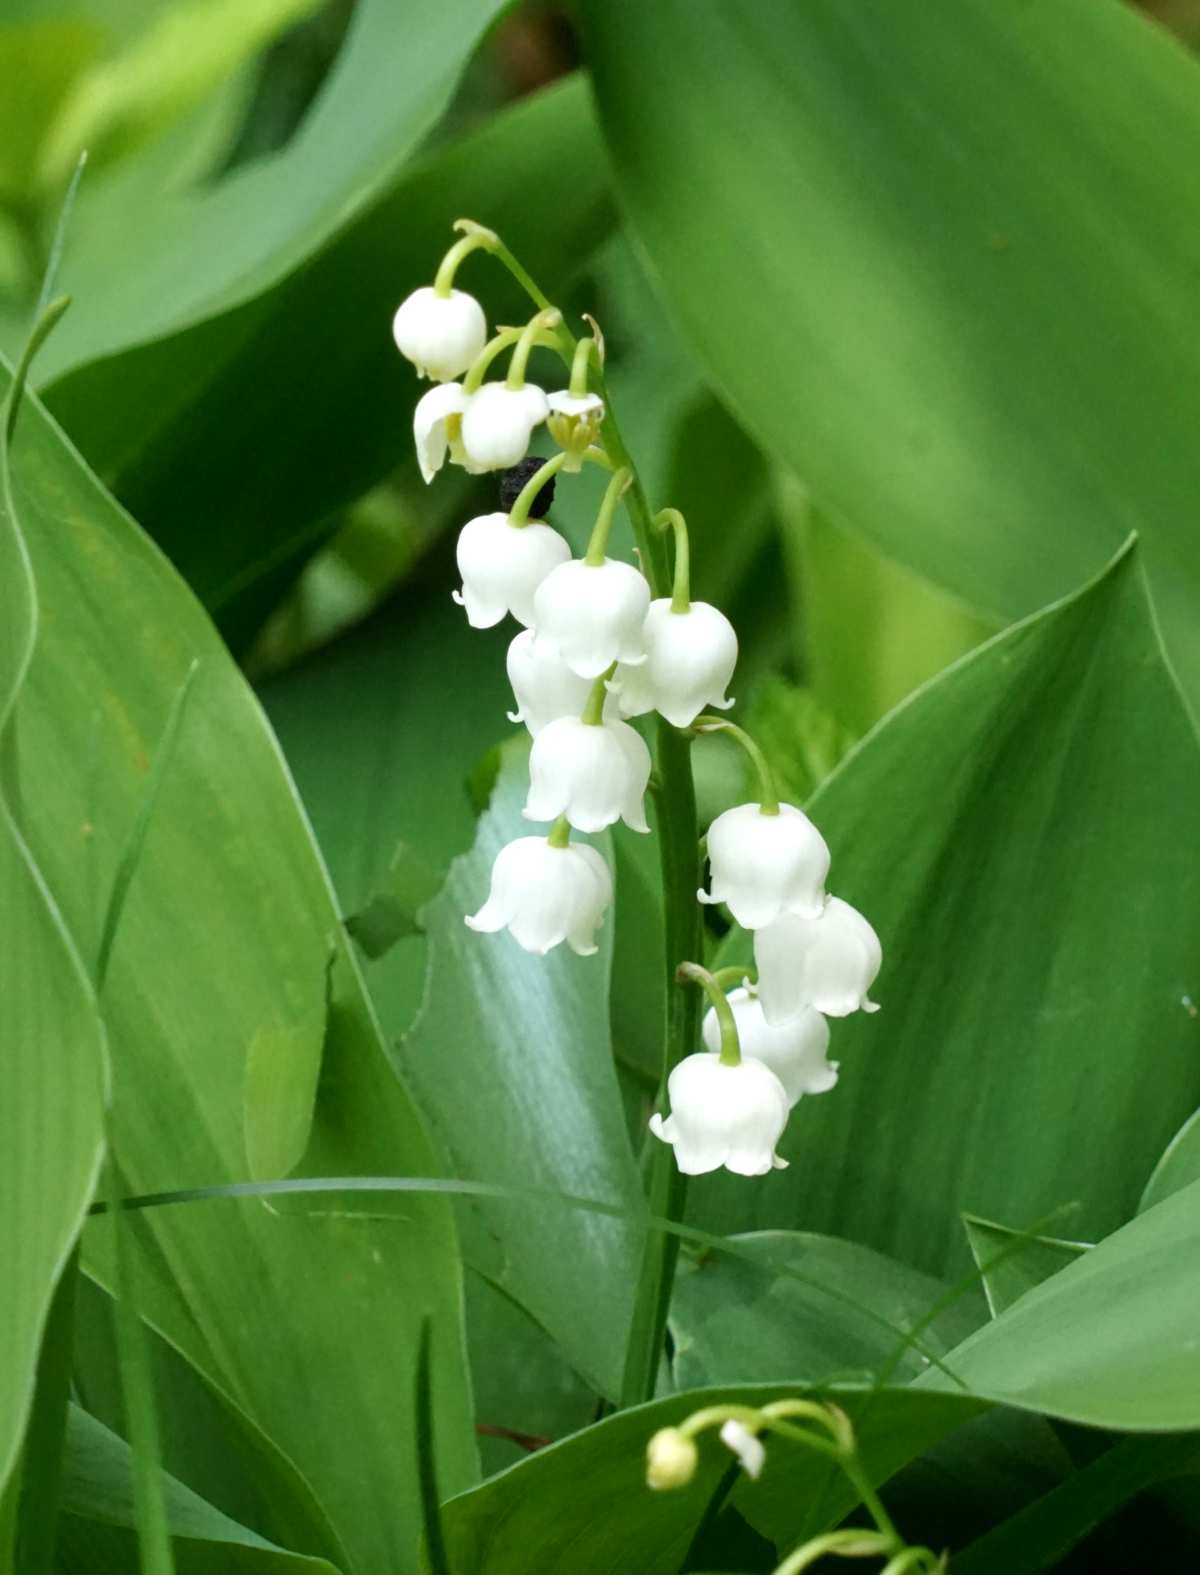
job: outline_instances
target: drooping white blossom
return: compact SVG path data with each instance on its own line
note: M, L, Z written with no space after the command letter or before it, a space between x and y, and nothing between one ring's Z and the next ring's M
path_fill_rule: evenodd
M738 1175L761 1175L787 1164L775 1152L775 1146L787 1122L790 1107L787 1094L776 1075L760 1059L744 1058L736 1065L725 1065L716 1054L702 1052L686 1056L672 1071L667 1083L671 1113L665 1120L657 1113L650 1118L650 1131L674 1147L677 1166L685 1174L703 1174L723 1166Z
M629 724L619 720L591 724L567 715L550 722L537 734L529 757L530 788L523 814L531 820L549 822L563 815L574 828L592 834L622 820L634 831L649 832L643 801L653 761L644 740Z
M548 395L549 412L548 425L552 438L571 456L564 467L569 471L576 471L581 468L583 451L598 439L600 426L605 414L603 400L596 394L573 395L568 391L556 391Z
M767 1023L783 1025L809 1008L839 1018L860 1009L871 1013L879 1008L867 994L881 967L882 953L879 937L866 919L852 905L832 896L817 917L788 913L755 933L754 948L758 977L757 989Z
M524 723L532 737L536 737L547 724L561 717L580 715L590 695L593 681L581 677L568 667L555 647L537 636L533 628L526 628L515 636L508 649L506 665L517 708L507 715L513 723ZM610 715L616 704L611 696L606 706L606 715Z
M741 1422L731 1418L722 1423L719 1432L720 1439L738 1458L743 1469L750 1478L757 1479L761 1474L766 1458L766 1450L760 1439Z
M742 1055L762 1061L780 1080L793 1107L803 1095L827 1092L837 1083L838 1063L827 1060L830 1031L827 1021L815 1008L807 1007L780 1024L768 1023L756 991L744 987L730 991L727 998L735 1020ZM710 1008L703 1021L702 1039L710 1051L719 1052L721 1041L720 1025L715 1010Z
M582 677L593 679L606 671L615 660L632 666L645 660L642 632L650 599L649 587L643 575L630 564L607 558L594 567L581 558L559 566L541 583L535 596L533 628L557 649L568 666Z
M549 408L545 392L529 382L512 389L502 382L488 382L466 397L466 403L462 416L462 443L467 459L481 471L510 468L525 457L534 428L546 418Z
M461 592L452 592L455 601L465 607L470 625L479 628L493 627L509 612L526 627L532 622L535 591L552 569L570 559L570 548L564 539L549 526L538 521L515 527L505 512L496 512L473 519L460 531L456 550L457 562L463 584Z
M419 375L444 383L461 375L480 354L487 340L486 320L481 305L469 294L453 288L446 296L431 287L422 287L411 293L396 311L393 321L393 336L398 348L414 365Z
M424 480L428 485L445 463L448 451L452 460L473 473L478 469L469 463L461 445L460 425L466 399L460 383L448 382L432 387L419 401L414 412L414 439L419 466Z
M747 929L758 929L788 912L818 916L825 901L824 884L830 863L830 853L819 831L799 808L781 803L776 814L764 813L758 804L750 802L725 811L712 822L707 835L707 848L711 871L710 893L698 892L701 903L726 903L737 923Z
M471 929L489 934L506 928L524 949L542 956L564 940L582 957L596 953L595 933L612 898L612 879L601 853L585 843L572 843L560 848L541 835L517 839L500 850L494 862L489 895L481 910L464 920Z
M716 608L704 602L692 602L685 611L674 612L670 597L652 601L643 628L646 662L632 667L619 666L612 682L623 715L630 717L656 711L676 727L687 728L706 708L729 709L734 703L724 695L738 658L737 636L729 620Z

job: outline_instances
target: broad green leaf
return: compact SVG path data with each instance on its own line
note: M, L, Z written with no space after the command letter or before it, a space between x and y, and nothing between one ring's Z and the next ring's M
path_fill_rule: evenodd
M129 1447L117 1434L73 1404L69 1412L62 1520L59 1531L59 1570L75 1575L124 1575L137 1564L137 1541ZM287 1552L227 1517L175 1478L163 1477L177 1575L321 1575L339 1575L329 1562Z
M818 506L970 603L1006 618L1029 613L1097 569L1134 527L1144 533L1148 569L1171 651L1192 700L1200 698L1200 558L1193 533L1200 475L1193 433L1200 418L1200 362L1187 335L1200 256L1200 192L1193 151L1200 133L1200 68L1167 35L1113 0L904 0L869 6L838 0L731 8L717 0L671 0L637 7L592 0L582 8L586 49L621 197L681 325L747 427L810 486Z
M619 1413L539 1453L444 1506L452 1567L479 1575L603 1575L626 1568L641 1575L674 1575L731 1457L712 1432L704 1436L697 1475L686 1488L654 1494L645 1485L645 1448L650 1435L710 1403L760 1404L789 1395L811 1395L811 1390L785 1385L694 1390ZM855 1503L855 1495L827 1460L778 1440L769 1445L767 1466L759 1482L740 1481L733 1502L749 1523L784 1550L821 1529L837 1524ZM869 1392L842 1388L828 1393L853 1419L867 1476L877 1484L983 1408L966 1395L935 1396L908 1389Z
M1089 1244L1035 1235L1025 1236L1006 1227L965 1214L962 1222L978 1270L991 1314L995 1318L1030 1290L1073 1262L1089 1249Z
M1139 1212L1151 1207L1195 1180L1200 1180L1200 1110L1192 1114L1171 1140L1151 1174L1139 1203Z
M450 225L464 213L500 228L513 247L530 255L552 291L590 253L608 223L602 157L584 86L573 80L520 104L463 142L339 203L343 222L306 264L245 304L145 343L139 327L148 298L174 307L180 299L174 263L160 283L138 282L123 265L105 286L135 321L116 328L104 355L83 346L51 379L50 405L95 467L172 558L208 607L244 643L297 569L331 528L330 516L411 455L411 415L422 388L391 342L390 315L407 292L429 278L452 236ZM485 301L491 320L524 319L529 305L499 265L479 256L466 264L461 282ZM396 60L405 28L384 0L373 9L391 35L377 50L378 93L396 97ZM106 309L96 286L77 281L89 322ZM312 178L304 164L294 178L303 189ZM420 58L408 55L403 70L417 72ZM128 219L123 221L119 245L128 246Z
M1185 1333L1194 1326L1200 1252L1200 1183L1193 1183L1104 1239L1077 1261L1029 1291L1021 1300L970 1337L946 1359L949 1369L975 1393L1073 1421L1120 1430L1168 1431L1200 1428L1200 1345ZM935 1369L918 1382L938 1388L950 1381Z
M1069 1203L1071 1234L1094 1240L1133 1215L1144 1176L1200 1095L1194 1025L1183 1003L1200 949L1200 868L1179 853L1200 837L1200 749L1161 655L1134 552L1128 551L1096 582L984 645L893 712L827 780L809 807L833 850L831 889L867 913L882 938L885 963L875 994L883 1010L834 1023L831 1055L842 1064L837 1090L797 1106L780 1148L791 1167L750 1187L731 1177L701 1179L690 1192L699 1217L722 1230L802 1226L855 1239L933 1273L957 1275L968 1262L958 1213L965 1210L1049 1234Z
M519 744L509 751L471 852L455 862L442 893L423 912L429 942L424 1009L396 1052L399 1064L457 1177L559 1190L641 1210L643 1196L626 1132L609 1042L607 1003L612 940L604 927L599 955L581 958L562 945L543 958L524 953L507 933L480 935L466 928L463 916L483 906L496 853L514 838L537 833L520 815L528 785L527 751ZM509 1203L468 1206L464 1239L467 1258L549 1330L577 1370L610 1397L619 1386L640 1251L639 1232L631 1222L592 1216L569 1221L549 1219L542 1204Z
M871 1250L837 1238L777 1230L733 1239L760 1263L716 1253L679 1267L669 1320L675 1344L673 1374L679 1388L737 1382L802 1381L818 1384L851 1374L894 1374L896 1381L913 1378L929 1366L928 1354L940 1358L978 1326L984 1312L977 1291L948 1307L928 1328L920 1327L948 1292L945 1284ZM905 1335L919 1330L919 1345L902 1350ZM804 1281L771 1272L776 1264L804 1277Z
M103 1148L103 1100L106 1092L107 1058L104 1030L78 942L60 905L55 882L40 865L29 825L40 795L38 773L29 756L24 710L31 662L40 658L39 607L44 591L30 562L28 534L37 524L23 505L5 430L0 430L0 879L5 939L0 954L0 1260L5 1266L4 1316L0 1321L0 1563L7 1563L4 1522L19 1490L14 1470L34 1393L40 1343L58 1280L70 1261L98 1174ZM34 414L27 406L20 412L17 440L21 448ZM0 371L0 423L7 422L8 377Z
M75 932L96 934L101 905L142 799L143 780L183 674L199 665L117 933L102 1004L111 1042L126 1184L136 1193L247 1176L246 1074L250 1046L261 1025L296 1030L293 1065L262 1098L285 1135L307 1114L312 1124L304 1164L328 1172L430 1173L436 1163L408 1097L389 1066L320 860L271 732L207 618L158 552L108 497L38 406L31 406L18 438L18 491L47 623L18 712L31 842ZM254 1202L155 1211L137 1224L148 1317L293 1460L350 1553L352 1567L410 1569L419 1520L413 1439L395 1412L412 1394L416 1329L426 1312L437 1318L441 1467L447 1486L471 1480L475 1469L460 1334L461 1273L450 1211L432 1197L347 1220L330 1200L320 1209L271 1210ZM103 1279L109 1233L88 1231L87 1258ZM325 1039L302 1032L329 981ZM314 1058L322 1080L313 1110Z

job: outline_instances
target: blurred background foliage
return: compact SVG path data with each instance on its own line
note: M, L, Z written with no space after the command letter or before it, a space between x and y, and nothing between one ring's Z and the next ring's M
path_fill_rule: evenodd
M602 323L614 397L653 500L682 508L692 528L695 591L731 614L743 644L734 693L794 799L818 799L852 897L879 914L910 1000L846 1030L842 1103L801 1113L791 1169L752 1197L718 1180L694 1189L696 1225L736 1233L753 1265L688 1253L671 1321L681 1385L819 1378L887 1359L878 1326L840 1323L795 1278L798 1264L909 1328L982 1240L1076 1203L1079 1241L1052 1241L1039 1261L1050 1277L1138 1212L1196 1183L1195 877L1177 867L1195 837L1200 561L1195 542L1200 364L1191 341L1200 231L1200 0L906 0L893 6L453 0L6 0L0 26L0 349L12 363L36 297L64 188L83 146L89 154L62 267L74 305L35 368L48 422L28 442L41 489L29 503L48 654L30 682L32 758L49 783L33 821L88 934L96 904L55 835L111 809L88 880L111 868L187 660L206 664L177 794L188 833L163 848L132 928L178 1002L202 1001L216 974L228 1033L213 1054L176 1011L151 1047L113 1052L132 1104L126 1166L144 1188L287 1170L433 1170L631 1200L663 1009L655 853L648 839L613 838L619 901L601 966L473 963L459 918L497 837L518 826L502 630L468 636L451 596L455 526L494 505L494 480L455 474L423 487L408 436L418 384L389 341L390 312L433 268L460 214L494 225L563 307ZM335 1428L346 1392L408 1381L412 1326L370 1278L387 1227L319 1226L354 1292L324 1286L307 1360L330 1364L324 1385L291 1397L289 1358L253 1366L306 1253L249 1206L238 1229L158 1220L138 1233L150 1283L156 1383L176 1404L163 1446L175 1523L193 1528L195 1569L407 1569L418 1511L410 1493L387 1528L309 1412ZM571 1220L578 1257L530 1204L457 1209L465 1269L452 1251L448 1205L418 1205L425 1240L415 1276L444 1310L440 1451L447 1491L585 1426L614 1394L634 1246L624 1224ZM928 1391L885 1400L869 1440L896 1507L937 1542L951 1483L957 1547L1020 1511L1031 1540L975 1553L978 1571L1076 1544L1079 1569L1128 1568L1119 1519L1103 1551L1090 1530L1122 1497L1195 1468L1193 1455L1122 1455L1100 1486L1055 1497L1094 1449L1057 1423ZM110 1320L111 1259L90 1229L75 1377L68 1561L103 1520L115 1569L131 1545ZM159 929L185 879L207 935L223 924L190 816L223 844L269 846L296 922L280 942L283 1007L259 999L254 950L281 899L233 857L209 873L239 897L225 943L189 961ZM1018 1386L1004 1340L976 1349L981 1395L1103 1427L1195 1428L1200 1417L1166 1402L1196 1376L1174 1347L1150 1377L1143 1411L1103 1387L1093 1411ZM627 1490L643 1438L619 1419L535 1461L548 1505ZM183 587L82 470L85 464L162 551L220 632L275 730L304 804L289 801L255 702ZM456 1501L450 1538L466 1560L514 1510L501 1483ZM718 740L695 747L703 820L745 795L742 766ZM688 1505L598 1532L588 1569L679 1533ZM254 1319L231 1319L219 1292L239 1242L262 1263ZM735 1508L760 1538L801 1534L797 1509L747 1489ZM510 280L477 258L463 276L501 323L527 310ZM600 494L593 476L560 488L553 520L578 547ZM933 1328L941 1352L1001 1312L990 1283ZM130 689L111 761L89 705L119 681ZM407 1444L382 1431L376 1490L412 1471ZM80 737L98 754L91 803L64 787ZM164 1107L182 1130L203 1110L204 1143L155 1152ZM207 1265L179 1295L167 1270L185 1252ZM135 978L117 976L116 1017L145 1007ZM335 911L360 939L329 969ZM364 1346L330 1357L344 1317L355 1318ZM1120 890L1133 937L1113 929L1104 898ZM474 1402L455 1373L460 1337L469 1350ZM530 1568L520 1541L486 1568ZM249 1040L262 1093L240 1087ZM1102 572L1134 528L1140 548ZM996 1214L964 1232L960 1208ZM28 1318L50 1295L44 1266Z

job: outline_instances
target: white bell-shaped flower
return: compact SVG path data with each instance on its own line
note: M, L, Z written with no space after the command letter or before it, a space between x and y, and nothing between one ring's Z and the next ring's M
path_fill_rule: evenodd
M531 820L548 822L564 815L572 827L588 833L600 832L620 819L634 831L649 832L643 801L652 765L650 753L643 739L629 724L619 720L590 724L573 715L549 722L535 737L529 760L530 788L523 814Z
M881 965L882 953L879 937L866 919L847 902L832 896L818 917L786 914L755 933L754 949L758 975L757 989L767 1023L784 1024L810 1009L839 1018L860 1009L871 1013L879 1008L867 995Z
M605 412L604 403L599 396L592 393L573 395L568 391L551 392L548 397L549 412L547 424L554 441L570 455L565 467L568 471L581 469L582 453L597 440Z
M393 321L393 336L399 349L414 365L419 375L444 383L461 375L481 353L487 340L486 320L480 304L468 293L453 289L445 296L432 287L423 287L410 294L396 311Z
M641 573L630 564L607 558L595 566L576 559L557 568L541 583L535 596L533 628L558 649L565 663L581 677L595 679L617 661L633 666L645 660L642 632L650 600L649 586Z
M452 461L474 474L480 473L480 468L470 461L463 450L461 440L461 418L467 398L460 384L449 381L428 390L418 403L414 412L414 437L419 466L424 480L428 485L445 463L448 451Z
M547 524L534 522L514 527L505 512L497 512L472 519L460 532L456 549L457 562L463 583L462 592L452 592L455 601L465 607L470 625L479 628L492 627L509 612L527 627L532 622L534 595L539 585L554 568L570 558L570 546Z
M619 666L612 681L623 715L629 717L656 711L674 726L686 729L706 708L727 709L735 703L724 695L737 661L738 643L732 624L718 609L704 602L692 602L685 611L674 612L670 597L652 601L642 630L647 661L634 667Z
M719 1438L737 1457L742 1467L750 1478L756 1479L761 1475L766 1459L766 1450L760 1439L741 1422L734 1419L728 1419L720 1426Z
M579 842L560 847L540 835L518 839L502 848L494 862L488 899L477 913L464 919L472 930L490 933L506 928L524 949L543 956L564 939L579 956L593 955L598 949L593 937L612 898L612 879L607 865L597 849Z
M826 1092L837 1083L838 1063L826 1060L831 1031L826 1020L815 1008L806 1008L784 1023L773 1025L767 1022L756 992L748 988L739 988L729 993L727 998L735 1020L742 1055L752 1057L765 1063L783 1085L793 1107L803 1095ZM719 1052L721 1043L720 1025L715 1010L710 1008L703 1021L702 1039L710 1051Z
M657 1112L650 1120L650 1131L673 1146L679 1171L691 1175L707 1173L722 1166L740 1175L761 1175L787 1164L774 1151L786 1124L790 1108L786 1092L776 1075L760 1060L745 1057L738 1065L725 1065L716 1054L701 1052L686 1057L671 1072L667 1086L672 1113L664 1120Z
M536 635L533 629L527 627L514 637L507 652L507 671L517 705L516 711L507 713L509 720L515 723L523 722L535 739L546 725L562 717L579 717L590 697L593 681L581 677L566 665L556 647ZM604 718L608 720L618 715L616 697L610 694L605 701Z
M549 408L544 390L528 382L517 388L510 388L503 382L488 382L467 396L462 419L462 442L467 459L481 471L510 468L525 457L534 428L546 418Z
M776 814L763 813L759 804L749 803L727 810L712 822L706 839L711 872L710 893L698 892L701 903L726 903L737 923L747 929L758 929L788 912L819 916L825 900L824 884L830 863L830 853L818 829L799 808L781 803Z

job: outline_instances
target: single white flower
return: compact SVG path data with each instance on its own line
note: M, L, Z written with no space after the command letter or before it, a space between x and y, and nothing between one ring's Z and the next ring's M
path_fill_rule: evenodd
M675 1427L666 1427L659 1430L650 1438L647 1447L646 1480L649 1487L657 1492L682 1487L692 1480L698 1463L698 1449L694 1440Z
M494 862L489 895L481 910L464 920L471 929L489 934L507 928L523 949L543 956L564 939L582 957L597 952L594 935L612 898L612 880L606 862L596 849L580 842L557 847L543 836L520 838L501 849Z
M581 558L559 566L541 583L535 596L533 628L559 651L566 664L580 676L595 679L617 661L633 666L645 660L642 633L650 598L649 587L641 573L630 564L605 557L601 564L591 565Z
M535 738L529 760L530 788L523 814L531 820L550 822L564 815L574 828L589 833L600 832L620 819L634 831L648 832L643 801L653 761L644 740L629 724L619 720L590 724L575 716L565 716L548 723Z
M603 418L604 406L602 399L593 393L576 396L566 391L557 391L548 395L549 410L555 414L559 414L572 418L588 417L598 421Z
M735 703L724 695L737 661L738 643L732 624L718 609L704 602L692 602L684 612L674 612L670 597L652 601L643 628L646 662L633 667L619 666L612 681L623 715L629 717L657 711L674 726L686 729L706 708L727 709Z
M467 399L460 384L449 381L428 390L418 403L414 412L414 437L419 466L424 480L428 485L445 463L448 451L453 462L462 466L470 473L479 474L481 469L468 459L461 445L461 418Z
M826 1060L831 1031L826 1020L815 1008L805 1008L785 1022L774 1025L767 1022L756 991L740 987L729 993L727 998L736 1023L741 1053L761 1061L779 1078L793 1107L803 1095L826 1092L837 1083L838 1063ZM710 1008L703 1021L702 1035L706 1048L718 1053L721 1043L720 1025L715 1010Z
M461 375L481 353L487 340L486 320L480 304L468 293L453 289L445 296L432 287L423 287L410 294L396 311L393 321L393 336L398 348L414 365L419 375L443 383Z
M533 430L549 413L545 392L535 385L527 383L515 389L502 382L488 382L467 396L462 418L462 443L467 458L482 471L513 467L525 457Z
M761 1440L742 1423L734 1419L724 1421L719 1431L720 1440L738 1457L743 1469L750 1478L757 1479L761 1474L766 1458L765 1448Z
M841 1017L860 1009L870 1013L879 1009L867 994L881 967L882 953L879 938L867 920L847 902L832 896L819 917L786 914L755 933L754 950L758 973L758 992L767 1023L782 1025L811 1007L824 1014Z
M473 519L461 529L455 553L464 588L452 593L454 600L465 607L471 626L481 628L494 626L509 612L526 626L532 622L534 594L539 584L558 565L571 558L568 543L548 525L536 522L514 527L505 512L496 512Z
M576 396L564 390L548 395L549 414L546 422L554 440L569 456L564 468L568 471L577 471L582 468L582 456L585 450L598 439L600 426L605 414L604 403L598 395L587 393Z
M727 810L713 821L706 837L711 872L710 893L698 892L701 903L726 902L736 922L745 929L758 929L788 912L819 916L825 900L824 883L830 864L830 852L817 828L799 808L781 803L776 814L763 813L758 803L749 803Z
M775 1146L787 1122L790 1107L787 1094L776 1075L762 1061L749 1057L732 1066L724 1064L716 1054L701 1052L687 1056L672 1070L667 1085L672 1114L664 1120L657 1112L650 1120L650 1131L674 1147L677 1166L685 1174L703 1174L723 1166L738 1175L760 1175L787 1165L775 1152Z
M507 652L507 671L518 709L507 714L510 721L523 723L535 739L547 724L562 717L579 717L589 699L593 681L579 676L568 667L555 647L527 627L514 637ZM607 721L617 715L617 698L610 694L605 702L604 717Z

